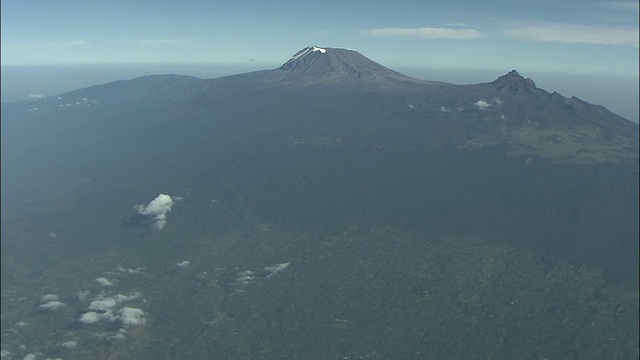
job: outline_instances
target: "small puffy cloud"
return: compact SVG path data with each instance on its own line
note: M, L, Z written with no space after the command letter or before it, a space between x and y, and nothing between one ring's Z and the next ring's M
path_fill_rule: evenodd
M78 299L83 300L85 300L88 296L90 294L90 290L79 290L77 293L77 295Z
M139 293L134 293L130 295L128 295L118 294L114 296L115 301L119 304L121 303L130 301L135 300L141 298L141 294Z
M59 301L55 300L52 301L49 301L38 306L40 307L40 308L48 310L56 310L67 305Z
M105 299L92 301L89 307L90 310L106 312L113 308L117 303L116 299L112 298L107 298Z
M83 323L84 324L90 324L95 323L100 321L100 316L98 313L94 312L89 312L82 314L79 320L79 322Z
M118 316L114 314L112 310L110 309L105 312L99 312L93 311L87 312L81 315L79 322L86 324L91 324L96 323L102 320L107 321L114 321L118 319Z
M77 342L75 341L67 341L63 343L62 342L61 346L70 349L75 349L77 346Z
M25 321L21 321L16 323L15 322L14 326L19 327L23 327L28 326L28 323L24 322Z
M451 109L444 107L446 106L441 106L439 109L439 111L444 112L450 112L451 110Z
M492 106L491 104L483 100L478 100L478 101L473 104L479 109L482 110L484 110Z
M31 99L42 99L44 96L40 94L30 94L29 97Z
M437 39L476 39L482 36L480 32L474 29L443 28L439 27L423 27L421 28L380 28L360 30L361 34L372 37L397 38Z
M570 43L584 43L602 45L632 46L639 47L639 34L638 29L618 27L589 25L567 24L545 24L541 25L522 26L507 31L508 35L517 39L531 41L547 42Z
M173 200L170 195L164 194L160 194L145 207L144 205L137 205L133 207L138 211L139 214L144 215L153 216L157 220L154 226L159 230L163 229L166 223L166 215L171 209L174 204Z
M110 339L117 340L122 340L126 339L125 333L126 335L127 331L125 328L120 328L115 335L111 336Z
M41 301L42 303L50 301L55 301L59 300L59 299L58 295L54 294L45 294L41 299Z
M190 261L185 260L176 264L178 267L187 268L190 266Z
M26 355L23 359L24 360L34 360L36 359L36 355L32 353L30 353Z
M119 310L119 314L121 319L124 326L133 326L145 324L144 313L142 310L138 308L129 307L125 307Z
M255 280L255 276L254 272L250 270L246 270L239 273L237 277L237 281L244 284L247 284L254 280Z
M138 268L134 269L130 268L116 267L116 270L120 272L125 272L131 274L140 274L144 268Z
M264 268L264 270L269 272L270 274L267 276L271 276L287 268L290 264L290 262L286 262L288 263L282 263L267 267Z
M104 277L99 277L101 278L96 278L95 281L96 281L102 286L113 286L114 284L113 282L108 279Z

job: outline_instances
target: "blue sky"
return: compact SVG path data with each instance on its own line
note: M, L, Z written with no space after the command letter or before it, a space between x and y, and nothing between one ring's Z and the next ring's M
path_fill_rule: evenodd
M103 1L83 0L77 1L1 0L2 64L183 63L247 63L280 64L300 48L309 45L352 48L389 67L431 67L489 69L517 69L521 71L550 71L638 77L638 1L548 0L527 1L521 0L483 2L473 1L307 1L303 0L269 1L146 1L126 0Z

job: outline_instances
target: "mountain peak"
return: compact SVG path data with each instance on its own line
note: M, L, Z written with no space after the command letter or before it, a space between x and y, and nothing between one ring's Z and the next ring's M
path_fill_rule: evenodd
M495 86L496 86L498 91L505 89L514 93L521 89L529 89L536 88L536 84L533 80L529 78L525 78L519 74L516 70L513 70L508 73L498 78L490 83Z
M326 48L315 46L308 46L295 53L288 61L277 69L286 72L286 77L295 80L303 80L315 82L333 82L358 79L361 80L376 80L391 79L412 80L414 79L391 70L371 60L354 50L338 48Z

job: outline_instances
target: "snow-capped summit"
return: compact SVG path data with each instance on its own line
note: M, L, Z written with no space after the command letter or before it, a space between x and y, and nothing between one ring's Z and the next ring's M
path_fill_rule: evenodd
M371 60L354 50L337 48L324 48L316 46L310 46L304 48L297 52L285 63L277 69L286 73L282 74L289 80L307 82L320 82L324 83L358 79L379 81L392 79L405 81L414 79L391 70Z
M326 53L326 49L315 46L311 46L303 49L299 51L295 54L292 56L291 60L298 59L310 53L318 51L323 54Z

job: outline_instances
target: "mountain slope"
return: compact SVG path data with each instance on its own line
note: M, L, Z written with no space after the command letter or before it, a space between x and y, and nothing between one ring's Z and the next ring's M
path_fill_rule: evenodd
M146 358L456 358L637 358L638 204L638 127L601 107L537 88L534 82L513 71L492 82L464 86L411 79L386 68L351 50L309 47L295 54L279 68L211 79L162 75L100 85L45 99L2 106L2 165L2 320L3 346L17 353L22 343L54 357L96 358L100 354ZM84 325L77 320L94 302L116 297L143 311L147 324L118 333L119 318ZM59 295L64 305L54 312L43 312L41 298L48 293ZM59 344L72 338L78 340L78 351L61 354ZM22 321L32 324L28 332L11 333L12 325ZM102 340L125 333L126 341Z

